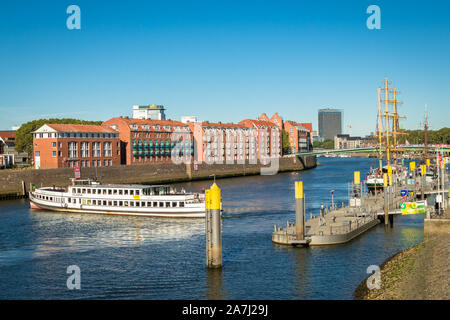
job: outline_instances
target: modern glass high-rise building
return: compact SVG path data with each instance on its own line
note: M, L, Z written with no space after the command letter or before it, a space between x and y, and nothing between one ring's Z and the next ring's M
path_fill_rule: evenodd
M338 109L325 108L327 109L319 109L318 116L318 120L319 136L324 139L334 139L335 136L342 133L342 111Z

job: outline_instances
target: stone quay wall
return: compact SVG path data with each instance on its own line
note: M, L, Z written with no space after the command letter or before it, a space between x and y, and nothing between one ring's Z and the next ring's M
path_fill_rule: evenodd
M258 160L258 164L211 164L203 163L198 165L196 171L193 164L176 164L172 163L139 165L126 165L106 167L97 167L81 168L81 178L96 178L103 183L140 184L154 184L180 182L198 180L211 179L210 175L215 174L217 178L251 175L257 175L261 173L261 168L269 168L271 165L262 165ZM0 199L23 196L24 190L28 191L30 184L34 184L37 187L49 187L53 186L64 187L70 183L69 179L74 177L74 168L60 168L58 169L41 169L37 170L33 169L21 170L0 170ZM278 172L294 171L298 171L316 167L316 156L308 156L306 157L284 157L279 159L279 167Z

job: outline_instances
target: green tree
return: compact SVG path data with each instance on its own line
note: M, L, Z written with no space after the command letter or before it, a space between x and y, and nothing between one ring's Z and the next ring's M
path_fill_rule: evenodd
M291 146L289 140L289 133L285 130L283 128L282 133L282 150L283 154L286 154L291 152Z
M445 127L438 130L428 130L428 144L450 144L450 128ZM404 144L407 139L410 144L424 144L424 130L405 130L403 135L399 135L399 143Z
M35 131L45 124L72 124L95 125L101 125L103 121L89 121L67 118L59 119L54 118L50 119L42 119L30 121L24 124L18 129L16 133L15 144L15 150L18 152L27 152L32 160L33 144L33 137L32 132Z
M333 149L334 147L334 141L330 139L328 139L321 142L317 141L313 142L313 148L326 149Z

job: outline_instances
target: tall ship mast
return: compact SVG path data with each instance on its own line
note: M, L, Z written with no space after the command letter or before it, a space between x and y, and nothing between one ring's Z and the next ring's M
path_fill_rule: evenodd
M397 100L397 95L401 92L394 88L390 88L389 84L393 82L386 77L383 83L383 87L378 87L378 103L377 126L376 132L378 137L378 148L379 168L372 171L367 178L367 185L369 190L377 192L382 190L384 186L383 172L387 172L387 168L392 165L395 172L399 170L397 165L398 155L402 150L398 147L398 136L405 133L400 129L399 120L405 118L398 114L397 106L403 103ZM385 159L385 163L383 167L383 159Z
M405 133L399 128L399 119L404 119L405 117L400 116L398 113L397 106L404 103L397 100L397 95L401 93L395 88L390 88L389 85L393 81L389 81L387 76L383 82L385 86L378 88L378 110L377 121L379 168L381 172L383 169L383 158L386 158L386 166L397 165L398 154L401 150L398 146L398 136ZM384 110L382 110L382 105L384 105Z

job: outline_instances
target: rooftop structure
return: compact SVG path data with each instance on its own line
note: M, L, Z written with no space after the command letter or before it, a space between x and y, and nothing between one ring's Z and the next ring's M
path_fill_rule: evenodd
M166 116L164 112L165 108L161 105L143 105L145 106L138 105L134 105L133 108L133 118L136 119L142 119L161 120L165 120Z

